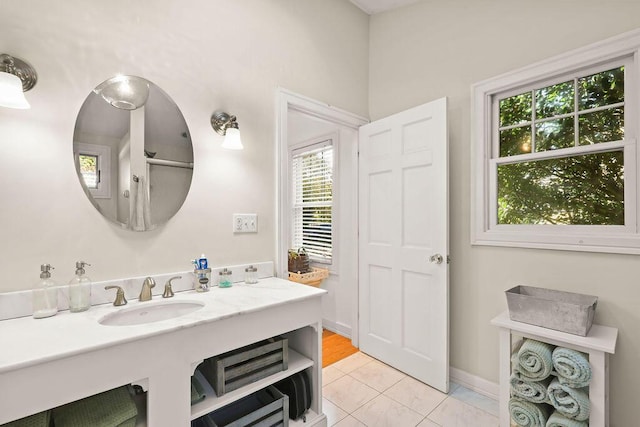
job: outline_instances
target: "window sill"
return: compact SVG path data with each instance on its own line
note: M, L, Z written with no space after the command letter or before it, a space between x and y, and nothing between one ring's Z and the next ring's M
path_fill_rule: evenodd
M509 235L505 233L485 232L472 239L471 246L486 246L557 250L583 252L627 254L640 254L640 235L632 235L617 237L600 237L592 235L574 235L570 236L562 235L547 235L541 234L537 236L529 236L519 233L516 235Z

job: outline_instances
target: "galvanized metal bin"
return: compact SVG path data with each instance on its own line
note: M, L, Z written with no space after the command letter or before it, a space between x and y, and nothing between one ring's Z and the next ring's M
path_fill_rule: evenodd
M515 287L505 291L509 312L510 319L516 321L581 336L586 336L592 325L598 298L593 296L521 285Z

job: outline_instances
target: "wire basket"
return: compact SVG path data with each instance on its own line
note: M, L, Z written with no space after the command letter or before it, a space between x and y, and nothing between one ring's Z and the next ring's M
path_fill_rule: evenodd
M289 272L289 280L292 281L312 286L318 287L323 280L329 276L329 270L327 269L312 267L310 272L304 273L299 273Z

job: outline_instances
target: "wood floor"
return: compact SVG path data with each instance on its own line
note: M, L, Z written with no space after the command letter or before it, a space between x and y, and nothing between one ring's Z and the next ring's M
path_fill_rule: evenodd
M359 349L351 345L351 340L333 332L324 329L322 337L322 348L323 361L322 368L326 367L357 352Z

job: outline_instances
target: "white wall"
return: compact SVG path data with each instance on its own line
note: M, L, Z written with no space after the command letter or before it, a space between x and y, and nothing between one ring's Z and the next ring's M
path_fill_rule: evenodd
M73 275L75 261L82 259L93 264L88 273L94 280L186 270L190 268L189 259L205 252L214 266L275 259L275 94L279 86L366 116L368 105L368 16L345 0L156 0L151 8L149 2L74 0L54 3L46 0L3 0L0 18L0 50L31 62L40 76L36 87L26 94L32 106L30 110L0 109L0 201L0 269L3 273L0 292L30 288L37 281L41 262L55 265L54 278L66 283ZM102 218L87 199L78 182L72 159L72 139L76 116L88 93L99 83L118 73L140 75L157 84L175 101L184 115L193 139L195 162L191 191L179 213L165 226L151 232L137 233L121 229ZM237 116L246 149L240 153L220 149L221 137L214 132L209 123L211 113L221 108ZM233 212L257 212L259 233L233 235L231 228Z
M470 246L470 87L473 83L640 26L640 1L611 0L606 2L590 0L538 0L446 1L426 0L411 6L372 17L370 31L370 115L373 120L443 96L449 97L451 234L451 365L494 382L498 382L498 331L489 324L490 319L506 309L505 290L516 284L527 284L600 296L595 322L620 328L617 351L611 360L611 425L619 427L639 425L635 415L638 398L640 337L637 332L640 321L640 258L636 256L503 248L475 247Z

